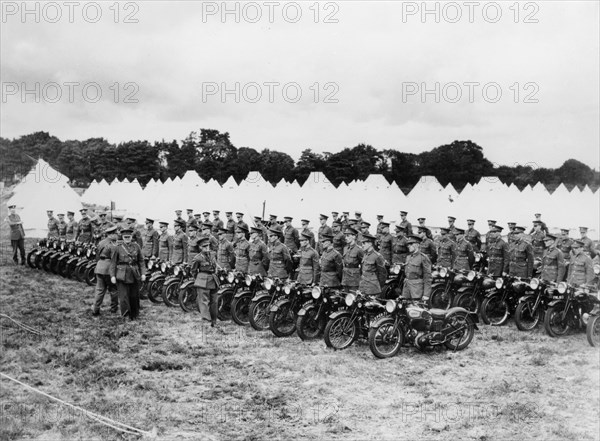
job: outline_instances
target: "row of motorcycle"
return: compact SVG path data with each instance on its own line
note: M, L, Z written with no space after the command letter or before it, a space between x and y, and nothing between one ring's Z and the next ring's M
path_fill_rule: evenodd
M473 271L454 270L443 267L434 267L431 296L416 301L401 298L404 275L404 265L392 265L381 295L375 298L356 291L348 291L338 288L301 285L292 280L282 280L220 269L216 272L220 282L218 311L220 320L232 320L239 325L251 327L259 331L270 330L277 338L297 334L303 341L323 337L327 346L343 350L359 339L367 340L375 357L384 358L394 356L405 346L410 345L422 350L443 346L454 351L465 349L471 342L480 319L486 324L500 326L506 324L512 316L519 330L529 332L542 323L550 336L557 337L584 327L591 346L600 346L600 299L597 286L572 286L565 282L553 283L536 278L526 279L512 276L490 277L485 274L486 263L484 255L479 255ZM147 276L141 291L152 302L180 308L187 313L200 310L195 286L195 269L187 263L175 264L153 258L147 260ZM96 247L92 244L67 243L56 240L43 240L26 256L29 266L95 285ZM600 273L600 267L595 266L596 274Z

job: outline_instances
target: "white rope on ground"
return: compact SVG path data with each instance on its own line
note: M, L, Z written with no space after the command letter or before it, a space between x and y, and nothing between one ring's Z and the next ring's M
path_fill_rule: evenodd
M45 334L44 332L36 329L18 321L5 314L0 314L0 317L4 317L10 320L16 324L18 326L23 329L36 335L40 336Z
M52 396L48 394L0 372L0 376L1 376L31 390L59 403L74 409L82 411L85 415L98 422L119 431L131 434L138 435L153 436L152 432L145 431L113 420L103 416L86 410L78 406L66 402L58 398Z

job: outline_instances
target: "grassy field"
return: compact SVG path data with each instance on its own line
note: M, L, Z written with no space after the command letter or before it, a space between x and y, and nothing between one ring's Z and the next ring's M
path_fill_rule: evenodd
M108 298L100 317L92 317L93 287L11 263L4 239L0 264L0 312L44 332L40 337L19 329L6 318L0 318L0 372L83 408L155 434L146 438L170 440L290 439L489 440L535 439L554 440L599 440L600 363L598 350L589 346L582 332L553 340L542 331L520 333L513 324L498 329L482 325L471 346L462 352L435 351L428 354L409 349L393 359L375 360L364 341L341 353L327 349L323 341L301 342L297 336L281 339L227 322L219 332L201 324L198 315L144 301L140 320L131 324L108 312ZM0 439L81 440L136 439L119 433L2 378L0 392Z

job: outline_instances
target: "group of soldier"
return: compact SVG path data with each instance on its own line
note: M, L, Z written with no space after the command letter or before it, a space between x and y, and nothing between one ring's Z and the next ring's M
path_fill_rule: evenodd
M502 237L503 227L493 220L489 220L485 241L475 227L475 220L467 219L467 229L456 227L456 217L448 216L448 226L441 229L435 238L422 217L414 228L407 218L407 211L400 211L400 220L396 222L394 236L390 232L390 224L379 214L375 235L370 232L371 224L362 219L362 212L355 212L355 218L351 219L348 212L332 212L330 217L321 213L317 235L311 230L309 219L301 219L301 229L293 227L293 217L285 216L281 222L274 214L267 221L256 215L251 228L244 220L244 213L226 212L226 219L220 219L220 211L197 213L192 209L187 210L187 219L182 218L182 210L176 210L173 236L168 231L169 223L161 221L157 231L154 219L146 218L143 230L137 226L136 219L101 212L92 219L84 207L80 222L75 221L73 212L67 212L68 222L61 213L57 219L48 210L48 236L83 242L96 242L99 261L96 270L98 277L97 296L93 313L98 314L105 293L111 284L116 284L122 313L136 319L139 309L139 284L145 277L145 260L155 258L175 264L188 263L199 269L195 284L199 292L202 317L215 325L218 281L215 275L218 268L283 279L291 278L297 272L297 283L358 290L368 295L380 295L391 266L402 264L405 268L405 280L402 291L404 297L415 299L430 296L433 264L457 270L471 270L478 254L486 252L488 261L487 273L491 276L509 275L526 278L532 277L536 258L542 279L554 282L565 280L578 285L592 283L594 277L592 257L598 260L598 250L587 236L587 228L580 227L581 238L571 239L567 228L558 236L550 234L540 215L536 213L532 228L526 236L526 228L510 221L506 242ZM111 309L116 312L117 304L113 293Z

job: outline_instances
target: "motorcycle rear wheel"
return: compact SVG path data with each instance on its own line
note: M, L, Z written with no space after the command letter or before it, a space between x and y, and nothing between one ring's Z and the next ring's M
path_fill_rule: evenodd
M484 323L494 326L500 326L505 324L508 320L510 313L508 303L499 296L495 295L484 299L481 308L481 317Z
M270 298L265 298L258 301L250 303L249 312L249 321L251 325L255 330L259 331L263 331L269 329L269 312L268 308L271 300Z
M394 319L390 317L389 319L382 320L376 328L371 328L369 331L368 339L371 352L378 358L382 359L392 357L396 355L404 344L404 334L402 330L399 326L394 329Z
M178 295L179 304L181 308L184 312L191 312L195 309L197 300L197 291L193 285L189 285L184 289L180 289Z
M328 321L324 333L324 339L327 346L339 350L345 349L351 345L357 339L360 333L358 320L351 320L351 315L342 315Z
M239 325L244 326L249 325L249 306L251 299L251 295L244 295L246 296L238 297L233 299L231 305L231 313L233 321Z
M537 327L539 323L543 321L543 310L541 306L538 306L538 308L535 312L532 310L533 306L533 302L529 301L520 302L516 309L514 318L517 328L521 331L531 331Z
M587 339L590 345L594 347L600 347L600 316L597 315L589 318L587 325L586 330Z
M472 293L464 292L459 295L455 300L453 306L459 307L463 307L469 311L479 314L481 307L481 301L479 297L474 297Z
M93 265L85 268L84 278L86 282L89 286L92 286L96 284L96 282L95 265Z
M150 284L148 288L148 298L151 302L156 303L161 303L162 297L161 299L162 293L162 287L164 280L165 279L160 279L152 282Z
M276 337L286 337L292 335L296 330L296 317L294 313L291 309L291 303L289 302L279 306L278 310L269 314L269 327Z
M546 312L544 319L544 327L548 335L552 337L559 337L565 335L569 331L570 327L568 323L568 318L562 319L564 304L560 303L556 305L550 306Z
M452 303L453 295L451 291L445 292L445 287L441 287L433 290L429 300L431 308L444 309L448 309Z
M299 337L303 340L315 339L316 338L323 333L323 331L326 325L324 319L317 320L317 308L313 307L306 310L305 314L297 317L296 324L296 329Z
M456 312L449 315L446 320L447 327L451 328L452 335L443 343L447 348L454 351L459 351L465 349L471 342L474 336L475 329L474 328L474 324L471 318L463 312Z
M27 254L26 259L27 263L30 268L35 269L37 268L37 265L35 263L35 254L37 253L37 249L34 249Z
M167 307L174 307L178 305L179 301L179 288L180 284L179 280L174 280L163 286L161 292L163 301Z

